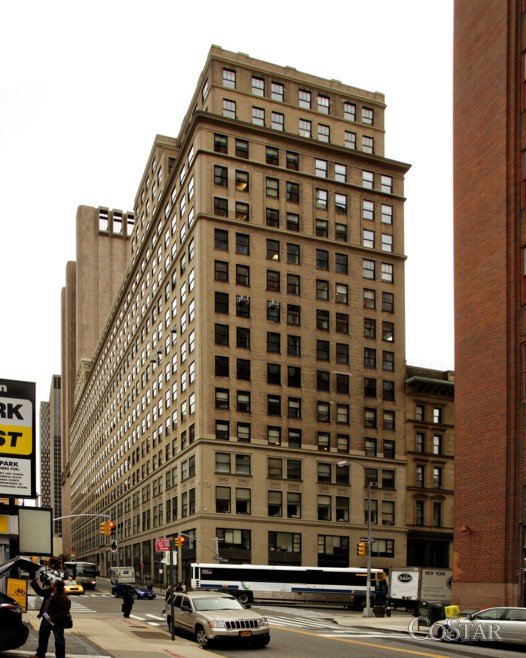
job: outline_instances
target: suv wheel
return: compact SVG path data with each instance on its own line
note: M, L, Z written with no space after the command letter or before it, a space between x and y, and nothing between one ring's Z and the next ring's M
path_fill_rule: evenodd
M206 634L205 629L201 626L197 626L195 632L195 634L196 640L201 647L204 648L208 647L210 644L210 640Z
M249 601L249 597L247 594L243 593L244 594L241 594L237 597L240 602L244 604L247 604Z

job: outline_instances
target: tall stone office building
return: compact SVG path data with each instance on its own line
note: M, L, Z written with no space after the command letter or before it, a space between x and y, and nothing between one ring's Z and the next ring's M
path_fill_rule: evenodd
M41 456L40 460L41 506L53 508L53 518L62 516L62 456L61 433L61 379L59 375L53 375L50 388L49 401L41 402L40 409L40 446ZM62 535L62 520L54 521L53 534Z
M519 0L457 0L455 4L454 158L455 172L454 208L455 212L456 462L454 561L454 599L463 607L525 604L524 588L526 501L526 376L526 222L526 4Z
M79 352L68 363L69 456L65 473L71 493L71 512L108 514L117 522L118 563L133 564L144 578L158 578L163 554L155 553L155 538L184 532L189 538L183 552L185 572L192 561L212 561L216 548L228 561L293 565L365 566L355 550L370 512L374 535L373 566L384 567L407 564L406 517L404 269L403 216L405 164L384 157L384 96L374 93L212 47L177 138L156 137L136 197L130 263L93 351ZM96 561L103 572L114 558L99 534L100 519L79 518L72 523L71 543L79 557ZM367 510L367 482L377 483ZM99 239L110 229L98 226Z

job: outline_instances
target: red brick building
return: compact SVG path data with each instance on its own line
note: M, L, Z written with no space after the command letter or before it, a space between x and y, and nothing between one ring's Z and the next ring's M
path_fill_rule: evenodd
M525 99L526 3L519 0L455 0L454 137L455 285L455 399L456 405L454 571L454 602L467 607L524 603L523 572L526 475L525 470L525 375L526 313L524 248L526 244L525 203L526 104Z

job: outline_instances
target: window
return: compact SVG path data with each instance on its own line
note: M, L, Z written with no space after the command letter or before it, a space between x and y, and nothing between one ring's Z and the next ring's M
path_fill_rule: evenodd
M388 430L395 430L395 411L385 410L383 412L383 429Z
M299 170L299 154L295 152L287 151L286 154L286 168L292 170Z
M229 390L227 389L215 388L215 409L222 409L229 410Z
M251 490L244 488L236 488L236 507L235 514L242 514L246 515L251 514Z
M244 221L249 221L249 204L237 201L236 200L235 207L235 218Z
M347 254L335 253L335 273L348 274L348 258Z
M236 85L236 71L231 69L223 68L223 86L227 88L235 89Z
M216 486L216 513L231 513L231 492L230 487L226 487Z
M252 107L252 124L262 126L266 125L265 124L265 110L262 108L256 107Z
M267 320L278 323L281 321L280 314L280 304L272 299L267 302Z
M330 390L330 373L327 371L317 370L317 390L329 392Z
M343 284L337 283L336 286L336 303L347 304L349 303L348 286L347 284Z
M382 517L381 521L382 525L387 525L391 526L395 525L395 501L382 501L382 505L381 510Z
M271 127L276 130L283 131L284 131L284 114L272 111L271 116Z
M236 284L246 286L250 286L250 267L245 265L241 265L237 264L236 267Z
M227 153L228 149L228 140L227 136L219 134L214 134L214 151L221 153Z
M368 200L362 199L362 219L374 221L375 217L375 207L374 202Z
M394 313L394 293L382 292L382 311L390 313Z
M267 463L267 477L269 478L282 479L283 473L282 463L282 459L278 458L268 458Z
M300 195L300 187L298 183L288 182L286 184L286 200L295 203L299 203Z
M287 354L290 356L301 356L301 336L287 335Z
M287 243L287 254L286 259L288 264L299 265L300 263L300 245L293 243Z
M311 109L311 92L309 91L300 89L299 92L299 97L298 101L299 107L306 109Z
M222 324L215 324L215 345L222 345L229 346L229 326Z
M280 83L276 82L271 82L271 99L278 101L283 102L284 98L284 85Z
M224 313L229 314L229 298L228 293L215 292L215 313Z
M336 332L345 334L349 334L349 318L348 314L340 313L336 313Z
M251 412L251 396L250 392L241 391L237 391L237 404L236 408L238 412L247 413Z
M317 465L317 481L324 483L331 483L331 464L329 463L319 462Z
M362 136L362 151L366 153L373 154L374 152L374 138L367 136L363 135L365 136Z
M433 522L433 527L441 527L442 525L442 504L438 502L433 502L433 517L432 524Z
M395 401L395 385L394 381L384 380L382 388L382 399L385 401Z
M274 384L281 385L281 368L280 364L272 363L267 363L267 384Z
M262 97L264 96L265 88L265 83L264 79L258 77L252 76L252 95Z
M373 125L374 119L374 112L371 108L362 107L362 113L361 111L362 119L362 123L366 124L367 125Z
M376 369L376 349L365 347L364 350L364 367L369 368Z
M215 455L215 472L220 473L231 474L231 457L230 453L224 453L217 452Z
M249 245L250 247L249 236L250 235L241 233L236 233L236 253L238 254L249 255L250 252Z
M228 282L229 278L228 273L228 263L223 261L216 260L214 263L214 277L215 281Z
M374 248L375 244L375 235L374 231L366 229L363 229L362 236L362 246L370 248Z
M377 457L377 440L373 438L364 438L364 452L366 456L371 457Z
M347 242L348 238L348 225L336 222L335 225L335 240L345 242Z
M287 492L287 517L292 518L301 518L301 493L291 492Z
M279 210L271 208L266 208L266 226L279 227Z
M340 164L335 164L334 167L334 180L340 182L347 182L347 169L346 165Z
M303 119L299 119L299 135L305 137L310 138L312 134L312 126L311 121Z
M435 489L441 489L443 485L442 478L443 469L440 467L433 467L433 485Z
M434 423L438 423L439 424L443 422L443 409L440 407L434 407L433 410L432 422Z
M329 97L322 95L318 95L318 104L317 102L318 108L318 112L325 114L329 114L330 112L330 101Z
M421 487L421 488L425 487L425 466L423 465L418 465L417 463L415 473L415 483L416 487Z
M349 439L349 435L345 434L338 434L337 437L337 451L339 452L348 453L349 451L350 443Z
M364 318L364 337L371 339L376 339L376 320L369 318Z
M318 495L318 520L327 521L331 521L331 497L324 495Z
M318 127L318 140L322 142L329 143L330 141L330 127L327 125L319 124Z
M362 187L368 189L373 189L374 187L374 173L369 171L362 171Z
M249 145L248 141L236 138L235 143L235 155L240 158L249 159Z
M222 216L227 217L228 215L228 200L223 198L214 197L214 214L218 216Z
M236 315L239 317L250 317L250 298L246 295L236 295Z
M228 251L228 231L220 229L214 229L214 248L218 250L224 250Z
M393 283L394 279L394 268L392 264L388 263L382 263L381 268L381 280L389 283ZM381 239L383 240L384 235ZM382 247L383 249L383 244Z
M330 422L330 409L329 402L323 402L319 401L317 404L317 420L320 422Z
M223 99L223 117L235 119L236 117L236 102L228 99Z
M236 329L236 347L241 348L250 349L250 328L238 327Z
M351 131L345 131L344 134L344 146L347 148L352 149L356 149L356 133Z
M338 193L335 193L335 212L339 214L347 214L347 195Z
M375 261L367 259L363 259L362 270L362 274L363 278L375 280Z
M274 178L266 177L266 196L275 198L279 198L279 180Z
M328 194L327 190L317 188L316 191L315 205L317 209L328 210Z
M395 370L394 359L394 353L390 351L382 351L382 366L383 370L392 372Z
M393 191L393 180L391 176L383 175L381 175L381 191L387 193L392 193Z
M316 279L316 299L328 301L329 299L329 282L325 280Z
M393 221L393 207L389 205L386 205L382 204L381 207L381 222L384 224L392 225Z
M316 268L323 270L329 270L329 252L326 250L316 249Z
M249 192L249 176L248 172L236 170L235 175L235 190L242 192Z
M327 178L328 174L328 162L325 160L315 158L315 176L323 178Z
M287 324L295 326L301 326L301 307L297 305L287 304Z
M268 490L268 516L273 517L282 517L282 491L272 491Z
M237 434L238 442L245 442L250 443L251 439L251 425L247 423L237 423Z
M423 526L425 523L425 501L417 500L415 503L415 525L419 526ZM423 486L422 484L418 486Z
M420 422L424 422L425 418L425 405L421 404L416 404L415 409L415 419Z
M299 232L300 226L300 218L298 214L292 213L287 212L286 217L286 228L290 231Z
M289 428L288 433L288 444L290 448L301 449L302 445L302 433L300 429ZM300 473L299 474L299 480L301 477L301 462L299 462Z
M288 410L287 414L288 418L301 419L301 398L288 398Z
M435 434L437 433L433 434L433 454L438 455L442 455L443 453L443 436L440 434Z
M316 342L317 346L317 350L316 355L318 360L329 361L330 359L330 345L329 341L317 340Z
M216 440L229 440L229 421L222 421L216 420L215 425L215 436Z
M373 378L365 377L364 380L364 397L376 398L377 394L377 380Z
M321 237L327 238L328 236L328 221L326 220L320 219L316 219L316 225L315 223L316 232L316 236Z
M280 353L281 351L280 341L281 335L275 332L267 332L267 352L274 353Z
M280 244L278 240L270 239L266 239L266 260L280 261Z
M288 374L287 383L288 387L301 387L301 367L297 366L288 366L287 369Z
M279 166L279 149L274 147L266 146L266 163L272 165Z
M350 121L356 121L356 106L354 103L348 102L344 102L344 119Z
M415 451L421 453L425 452L425 433L423 432L417 431L415 435Z
M214 165L214 185L227 188L228 184L227 178L228 172L227 167L222 166L218 165Z
M339 403L341 404L337 404L337 423L349 425L349 414L350 412L349 405Z
M364 427L367 428L373 429L377 427L377 413L376 409L370 408L364 408Z
M215 358L215 376L222 377L229 377L229 357L216 355Z

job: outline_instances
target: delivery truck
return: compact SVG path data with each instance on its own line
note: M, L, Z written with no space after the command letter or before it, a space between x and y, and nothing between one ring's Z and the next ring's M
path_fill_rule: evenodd
M394 568L390 570L388 596L389 604L393 607L402 607L416 612L421 601L438 602L444 605L451 604L452 571L448 569L432 569L417 567L408 567L406 568Z
M135 582L135 571L133 566L122 566L118 567L110 567L110 574L111 584L115 585L118 584L128 583L130 584Z

